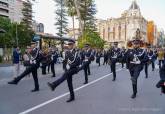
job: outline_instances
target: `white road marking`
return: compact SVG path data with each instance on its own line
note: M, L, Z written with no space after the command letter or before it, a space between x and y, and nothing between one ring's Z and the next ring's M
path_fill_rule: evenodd
M20 114L28 114L28 113L33 111L46 105L53 102L66 96L69 95L69 92L66 93L61 95L57 97L47 101L43 103L33 107L24 111L19 113ZM106 75L105 75L87 84L82 86L75 89L74 90L75 92L86 87L99 81L113 74L111 73ZM119 69L115 72L118 72L122 70L123 69Z

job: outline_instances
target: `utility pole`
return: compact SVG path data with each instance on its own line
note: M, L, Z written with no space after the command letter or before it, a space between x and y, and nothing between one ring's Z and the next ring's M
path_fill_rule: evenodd
M17 24L16 22L16 44L18 48L18 31L17 28L18 30Z

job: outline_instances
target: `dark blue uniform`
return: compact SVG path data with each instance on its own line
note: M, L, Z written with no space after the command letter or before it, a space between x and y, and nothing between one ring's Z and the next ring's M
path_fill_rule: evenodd
M103 54L104 60L103 65L106 64L107 66L108 60L108 52L104 50Z
M129 65L128 66L131 77L132 82L133 92L132 98L135 98L137 93L137 80L140 74L140 73L143 69L144 64L147 60L147 56L146 55L145 50L138 48L137 49L133 49L129 50L127 57L128 57L127 61Z
M116 79L116 63L118 62L118 58L122 57L121 56L120 48L112 48L112 50L110 52L110 57L109 55L111 63L111 65L110 63L112 74L113 72L113 81L117 80Z
M121 57L119 59L119 63L120 61L122 65L122 69L124 67L124 63L126 63L126 49L121 49Z
M165 62L160 69L160 73L159 71L160 75L160 80L157 84L156 86L157 88L161 88L161 91L164 95L165 93L165 84L164 86L165 80Z
M72 76L77 73L78 73L79 69L80 61L80 57L78 52L74 49L71 51L66 51L65 58L65 59L67 62L68 67L65 72L62 76L63 77L61 77L52 83L48 83L48 86L51 87L52 91L59 85L66 80L67 80L68 86L70 93L70 99L67 101L69 102L75 99L73 88L72 80Z
M32 73L32 74L34 81L35 86L34 90L31 91L34 92L39 90L39 86L37 74L37 69L39 68L41 60L42 60L42 56L39 49L37 48L35 48L31 51L30 56L31 54L30 61L25 61L27 62L23 64L26 66L28 66L22 74L21 74L13 80L10 82L7 83L10 84L16 84L23 78L27 75L31 73Z
M145 64L145 74L147 79L148 77L148 67L151 62L152 65L152 71L154 71L155 67L154 60L155 62L155 55L153 51L151 50L147 50L147 52L146 52L148 60Z
M91 74L90 69L90 64L93 59L94 59L94 55L91 49L87 49L89 50L84 51L82 55L83 60L83 64L82 67L84 70L85 77L85 81L84 84L87 84L88 82L88 75L90 75Z
M100 67L100 60L100 59L102 55L102 53L98 51L96 54L96 63L98 63Z
M51 58L50 64L51 68L52 75L53 73L52 77L55 77L56 76L55 71L54 65L55 65L57 61L58 55L57 51L53 50L49 53Z

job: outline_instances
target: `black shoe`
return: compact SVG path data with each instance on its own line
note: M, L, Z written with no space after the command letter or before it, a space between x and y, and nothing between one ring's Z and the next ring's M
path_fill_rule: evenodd
M71 98L66 101L67 103L71 102L75 100L75 98Z
M84 82L83 84L88 84L88 82Z
M154 71L154 69L151 70Z
M52 75L51 77L56 77L56 75Z
M52 91L56 90L55 89L55 86L54 88L52 84L48 82L47 84Z
M130 97L133 99L135 99L136 98L136 94L135 93Z
M144 77L147 79L148 77L149 76Z
M11 81L7 83L10 84L18 85L16 84L19 83L14 80Z
M35 89L31 90L31 92L36 92L40 90L38 89Z
M117 79L114 79L111 81L115 81Z

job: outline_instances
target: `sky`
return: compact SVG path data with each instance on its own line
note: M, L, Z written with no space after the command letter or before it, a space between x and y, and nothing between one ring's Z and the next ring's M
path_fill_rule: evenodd
M56 35L57 30L54 24L56 22L55 19L56 16L54 12L55 12L55 2L52 0L37 0L37 2L33 4L34 12L34 19L38 22L40 22L44 24L46 33L50 33ZM165 0L136 0L141 10L141 12L144 18L148 20L153 20L159 29L164 29L165 31ZM121 16L121 13L125 10L129 9L130 6L132 2L132 0L95 0L97 11L96 18L105 20L112 17L116 18ZM72 26L72 22L70 18L69 19L69 27L71 28Z

